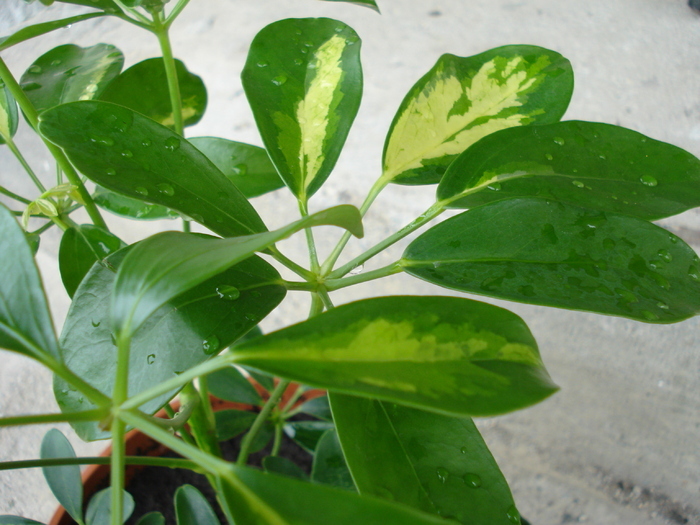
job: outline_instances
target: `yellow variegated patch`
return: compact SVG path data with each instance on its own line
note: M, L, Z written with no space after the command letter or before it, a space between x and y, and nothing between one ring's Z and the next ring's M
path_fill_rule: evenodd
M421 167L424 160L459 154L472 144L485 136L500 130L524 124L534 115L543 112L539 110L527 114L516 111L527 101L522 94L532 87L545 75L540 71L550 63L548 56L542 56L533 64L526 67L524 57L517 56L509 59L495 58L487 62L471 77L461 80L451 68L438 70L419 94L410 101L393 128L386 150L383 177L389 181L405 171Z
M9 139L11 134L10 124L10 120L9 115L5 108L1 103L0 106L0 139L2 138L4 137ZM0 144L2 141L0 140Z

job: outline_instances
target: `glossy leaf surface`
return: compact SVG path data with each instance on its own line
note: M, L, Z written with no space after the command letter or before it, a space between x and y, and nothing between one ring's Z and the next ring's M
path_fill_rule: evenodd
M261 397L247 378L242 375L240 371L233 367L229 367L207 375L207 384L210 393L220 399L247 404L256 405L261 404ZM223 296L226 290L221 290Z
M21 77L21 85L27 96L39 112L65 103L98 98L107 85L120 73L124 62L124 55L113 45L101 44L86 48L69 44L57 47L44 54L33 63Z
M340 2L344 2L362 6L368 7L378 12L379 12L379 9L375 1L376 0L326 0L324 1Z
M470 208L483 204L516 197L536 196L579 206L625 214L652 220L676 214L700 205L700 160L678 147L651 139L631 130L607 124L575 121L569 121L543 126L510 129L489 136L473 146L453 163L438 188L438 200L457 199L448 206Z
M331 398L335 422L352 475L361 493L389 499L428 512L449 516L466 525L513 525L508 516L515 507L508 485L478 430L471 419L449 417L376 400L332 393Z
M82 21L98 17L105 16L104 13L90 13L33 25L21 29L11 35L4 37L0 37L0 52L17 44L38 36L51 32L55 30L67 27Z
M252 42L247 61L242 73L243 85L267 151L285 183L299 199L305 200L321 187L335 165L359 106L362 92L362 74L360 62L360 39L352 29L341 22L329 19L287 19L272 24L263 29Z
M443 55L432 69L414 85L401 104L390 128L384 148L382 177L389 181L404 184L427 184L439 182L447 167L455 157L481 138L503 129L531 124L544 124L558 121L568 106L573 90L573 73L569 61L557 53L540 47L519 45L499 47L475 56L463 58L448 54Z
M214 137L200 137L189 139L190 143L207 156L238 189L249 199L281 188L285 185L270 160L266 150L256 146Z
M46 356L56 360L60 360L59 350L40 277L35 264L32 251L22 230L12 214L7 208L0 204L0 266L3 270L0 276L0 347L9 350L24 354L39 360Z
M88 505L85 516L86 525L111 525L111 488L106 488L93 496ZM135 507L133 497L127 492L123 490L123 524L129 518Z
M462 415L495 415L531 405L551 395L556 389L543 366L534 340L524 322L511 312L486 304L459 298L398 296L364 300L341 306L304 322L261 337L232 349L237 362L250 365L302 383L341 392L370 396L446 413Z
M356 492L356 488L345 460L335 428L326 431L319 441L315 450L313 466L311 478L314 482L331 486L350 491Z
M141 242L129 253L120 269L115 285L111 308L113 329L126 335L131 334L156 310L166 302L237 263L302 229L322 225L333 225L346 228L361 236L363 231L359 210L349 205L341 205L305 217L278 230L254 235L224 239L213 238L177 232L163 232Z
M165 519L163 515L159 512L151 512L141 517L137 523L137 525L165 525Z
M372 498L363 497L347 491L263 472L254 469L232 466L231 468L238 480L235 485L229 482L221 481L220 492L238 525L341 525L447 525L455 522L420 512L410 508Z
M8 88L0 80L0 144L5 144L5 137L10 138L14 137L17 130L19 118L17 105Z
M52 492L60 504L77 521L82 521L83 515L82 511L83 491L80 468L78 465L65 465L61 466L42 467L43 474ZM77 457L68 439L57 429L51 429L45 435L42 441L40 459L71 458Z
M207 360L247 332L279 304L287 291L277 283L279 275L273 267L258 257L252 257L213 277L173 300L154 313L131 340L129 394L133 395ZM106 394L111 395L115 375L116 341L110 328L109 305L116 275L112 270L96 264L88 274L76 293L61 335L61 343L68 366L81 377ZM55 379L54 392L63 412L74 412L84 410L89 406L82 396L59 379ZM103 439L110 435L89 422L74 423L75 431L85 440ZM142 410L152 414L173 396L174 392L159 397L142 406ZM127 251L122 250L108 258L108 264L118 269ZM219 294L232 288L238 289L241 295L232 300L233 295Z
M220 410L215 413L216 426L218 439L220 441L225 441L235 437L247 431L252 425L256 418L256 414L250 411L236 410Z
M309 453L313 454L322 436L330 429L334 429L334 423L327 421L295 421L286 423L283 429L286 435L292 439Z
M649 322L670 323L690 317L700 311L700 264L694 251L674 234L641 219L554 203L539 199L516 199L491 204L472 209L437 225L413 241L405 251L402 262L407 273L448 288L527 303L597 312Z
M80 283L96 261L103 260L109 255L126 246L119 238L103 229L92 225L82 225L77 228L70 228L64 232L59 249L58 259L61 278L68 294L72 298Z
M95 203L102 208L117 215L139 220L175 219L181 217L178 213L167 208L156 204L152 204L114 192L98 186L93 195Z
M111 82L99 99L124 106L151 118L160 124L174 129L174 120L163 58L151 58L136 64L123 72ZM201 78L189 72L183 63L179 60L175 60L175 67L180 89L183 121L185 126L192 126L201 120L207 105L207 91Z
M231 183L202 153L169 129L127 108L100 101L87 101L62 105L42 113L40 121L40 130L45 137L64 149L72 163L86 176L103 187L130 197L161 205L182 212L221 236L234 236L260 232L266 229L257 213L246 199Z
M296 478L302 480L308 480L308 475L298 466L287 458L280 456L267 456L261 461L266 472Z
M220 525L219 521L207 500L200 491L191 485L183 485L176 490L174 500L177 523L179 525Z

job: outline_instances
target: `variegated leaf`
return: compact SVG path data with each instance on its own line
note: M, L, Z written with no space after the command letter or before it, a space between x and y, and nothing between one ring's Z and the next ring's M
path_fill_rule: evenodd
M334 167L360 104L362 88L362 74L359 56L360 40L356 33L343 23L329 19L289 19L271 24L262 30L253 41L242 76L243 84L260 132L271 159L285 183L300 200L304 201L320 188Z
M11 139L17 131L18 121L18 112L17 105L8 88L0 81L0 144L4 144L7 139Z
M476 56L463 58L448 54L442 56L431 70L411 89L402 103L392 124L385 144L383 160L383 178L388 181L404 184L429 184L438 182L453 159L472 144L487 135L503 129L530 124L544 124L558 121L568 106L573 89L573 73L569 61L556 52L537 47L519 45L496 48Z

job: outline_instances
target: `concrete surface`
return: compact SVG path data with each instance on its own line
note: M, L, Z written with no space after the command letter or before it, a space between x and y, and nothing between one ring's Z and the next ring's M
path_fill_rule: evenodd
M207 82L210 98L209 113L188 136L213 135L260 144L238 77L251 39L265 24L284 17L329 16L348 22L362 36L365 91L362 108L335 173L311 204L316 209L344 202L359 205L378 172L384 136L400 100L411 85L445 52L466 56L503 44L528 43L556 49L573 62L577 86L567 118L617 123L700 154L700 15L689 9L685 0L589 0L582 2L551 0L380 0L383 16L351 5L300 0L194 0L172 30L174 53ZM544 403L516 414L479 422L512 487L520 510L535 525L553 525L582 522L600 525L700 524L700 323L697 318L669 326L652 326L609 317L493 301L523 315L538 340L545 363L563 391ZM116 20L82 23L4 52L3 57L18 76L40 54L69 40L84 46L106 41L123 49L129 65L158 53L155 40ZM0 414L5 415L54 411L47 374L24 358L0 352ZM430 205L431 190L392 187L381 196L366 218L367 238L352 243L347 256L353 256L406 223ZM39 471L0 473L0 511L47 521L55 505ZM55 265L58 240L54 232L43 240L39 258L57 324L60 328L68 305ZM45 428L0 430L0 460L35 457ZM338 296L338 303L365 296L395 293L445 294L444 290L397 275L380 285L364 285ZM297 217L294 205L283 191L254 201L270 228ZM20 194L34 195L8 150L0 148L0 181ZM663 223L700 250L700 213L694 210ZM302 294L291 294L279 312L263 323L270 330L300 319L307 308ZM24 130L17 140L47 182L54 174L44 153ZM111 220L115 232L130 242L172 223L125 223ZM10 10L27 7L19 0L4 0L0 8L0 35L21 19L10 17ZM82 11L74 6L57 6L44 10L32 4L36 21ZM400 254L400 246L370 264L373 268L390 262ZM75 441L81 454L90 454L103 446ZM284 247L294 258L303 259L299 244L288 242Z

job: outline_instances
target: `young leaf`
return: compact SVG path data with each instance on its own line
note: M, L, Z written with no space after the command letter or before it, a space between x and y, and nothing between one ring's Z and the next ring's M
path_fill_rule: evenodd
M90 13L33 25L21 29L13 34L6 37L0 37L0 52L17 44L38 36L51 32L55 30L70 26L76 23L93 18L105 16L105 13Z
M568 106L573 90L573 72L569 61L557 53L540 47L517 45L496 48L475 56L463 58L448 54L443 55L432 69L414 85L401 104L388 133L383 154L383 179L402 184L429 184L439 182L447 167L455 157L481 138L502 129L531 124L544 124L558 121Z
M11 139L16 133L18 125L18 110L17 105L8 88L0 80L0 145L5 143L7 138Z
M83 225L76 228L70 228L64 232L59 249L58 259L61 278L68 294L72 299L78 286L95 262L103 260L109 255L126 246L119 238L101 228L91 225Z
M641 219L566 205L537 199L514 199L493 203L472 209L437 225L413 241L406 250L401 263L407 273L447 288L527 303L589 311L658 323L676 322L700 313L700 262L691 248L675 235Z
M58 501L76 522L83 522L82 504L83 500L83 487L79 465L65 465L63 466L42 467L43 474L52 492ZM75 451L67 439L58 429L51 429L44 436L41 447L40 459L71 458L76 458Z
M25 235L12 214L5 206L0 204L0 267L2 271L0 275L0 347L9 350L24 354L40 361L45 357L61 360L51 318L38 271Z
M439 186L437 194L439 200L457 199L449 203L449 207L471 208L487 203L517 197L537 196L574 205L629 215L651 220L667 217L700 205L700 160L678 147L651 139L631 130L607 124L575 121L570 121L541 126L509 129L487 136L454 161Z
M362 91L362 74L360 62L360 39L352 29L341 22L329 19L287 19L272 24L263 29L252 42L247 61L242 73L243 85L266 148L281 177L297 198L304 201L320 188L334 167L359 107Z
M336 431L333 427L325 432L317 445L315 452L311 478L313 482L327 485L354 492L357 490L354 483L344 457Z
M86 176L107 189L135 198L174 209L192 218L221 236L235 236L266 231L265 226L255 210L240 192L202 153L173 131L127 108L102 101L86 101L62 105L42 113L39 127L44 136L64 149L71 162Z
M508 485L472 419L448 417L381 401L332 393L330 396L334 417L347 462L360 493L389 499L431 513L440 513L466 525L513 525L508 516L515 507Z
M327 395L323 395L323 396L315 398L303 404L300 408L303 413L308 414L323 420L332 421L332 416Z
M309 453L314 454L317 446L322 436L330 429L334 429L334 424L329 421L295 421L286 423L283 429L286 435L293 440Z
M207 375L207 385L211 394L221 399L241 403L256 405L260 404L262 400L260 396L248 379L241 374L235 367L229 367Z
M376 0L326 0L324 1L344 2L358 5L368 7L374 10L379 13L379 9L375 1Z
M190 143L207 156L238 189L249 199L281 188L284 184L271 161L265 149L247 144L211 137L189 138Z
M183 485L176 490L174 500L177 523L179 525L221 525L213 510L206 499L199 490L190 485Z
M273 267L260 258L254 256L211 278L159 309L132 338L130 356L129 393L133 395L203 362L229 345L251 329L281 302L287 290L278 284L279 274ZM108 266L95 265L76 292L61 335L63 354L68 367L99 390L109 395L113 390L116 365L112 359L116 352L114 335L110 329L109 306L117 269L127 252L127 248L107 258ZM56 398L63 412L75 412L87 409L87 402L82 396L56 377L54 385ZM83 440L104 439L110 435L91 422L77 422L72 425ZM173 396L175 391L149 401L140 408L147 413L153 413ZM233 292L234 288L240 292L238 296Z
M93 496L88 505L86 512L86 525L111 525L111 487L102 490ZM125 523L135 508L135 504L132 496L127 492L123 490L123 522Z
M440 412L461 415L495 415L532 405L554 393L557 388L551 381L541 361L535 341L523 321L513 313L488 304L452 297L421 297L398 296L363 300L341 306L304 322L261 337L231 349L237 363L248 365L306 384L347 393L371 396Z
M173 129L174 120L163 58L151 58L136 64L123 72L111 82L99 98L104 101L115 103L129 108L151 118L160 124ZM179 60L175 60L175 67L181 95L183 120L186 127L195 124L201 120L207 105L207 91L201 78L189 72L183 63Z
M139 220L175 219L181 217L181 215L163 206L152 204L116 193L101 187L97 186L93 195L95 203L102 208L117 215Z
M166 302L237 263L302 229L322 225L333 225L345 228L360 236L362 232L361 218L358 210L351 205L342 205L310 215L276 231L226 239L206 238L201 236L176 232L165 232L151 237L139 243L126 257L117 277L111 306L112 326L116 332L131 335L156 310Z
M165 519L163 515L159 512L151 512L146 514L140 518L136 525L165 525Z
M124 55L113 45L101 44L86 48L70 44L57 47L46 53L36 60L21 77L21 85L27 96L39 112L64 103L98 98L106 87L121 71L124 61Z
M343 490L316 484L308 483L288 477L262 472L250 468L230 466L236 482L225 479L219 479L219 492L222 497L223 505L227 506L237 525L392 525L447 525L457 523L438 516L434 516L400 505L369 497L365 497Z
M266 472L282 475L306 481L308 481L308 475L298 466L290 460L284 457L278 456L268 456L263 459L262 464Z

